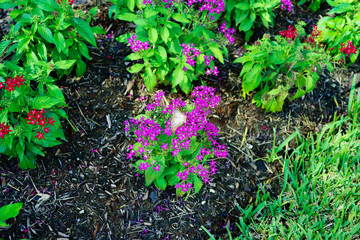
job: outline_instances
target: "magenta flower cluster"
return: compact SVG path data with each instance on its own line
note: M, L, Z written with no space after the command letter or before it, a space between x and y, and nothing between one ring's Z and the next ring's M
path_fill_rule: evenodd
M194 44L181 44L182 48L183 47L182 51L184 56L185 55L187 57L187 61L185 62L187 63L191 66L195 66L196 64L196 60L194 59L202 54L200 50L196 49ZM209 66L210 67L211 63L214 59L214 57L210 54L208 55L204 55L204 60L205 66ZM208 75L212 74L213 75L217 76L219 72L217 66L213 66L215 67L210 68L207 69L205 73ZM182 70L187 71L187 69L185 66Z
M127 38L127 41L130 45L131 49L135 52L142 50L147 50L149 47L149 41L145 42L146 43L140 42L141 41L137 40L137 37L134 33L128 40Z
M145 5L149 3L149 4L153 4L153 1L151 0L143 0L143 4Z
M291 0L281 0L281 9L283 10L287 9L290 13L292 10L292 4Z
M194 159L183 159L181 163L183 170L178 171L176 176L179 178L179 183L176 184L175 188L180 190L186 192L193 187L191 182L189 182L189 176L194 175L200 178L205 183L209 183L210 177L217 173L216 162L214 159L208 160L209 157L226 158L228 153L225 146L218 143L215 138L218 134L218 130L216 126L207 120L207 116L211 113L211 109L215 108L220 102L220 97L215 95L215 89L210 87L202 86L195 88L192 94L194 105L193 111L185 112L186 120L183 124L174 129L172 125L172 116L175 109L181 109L188 105L182 99L173 99L168 106L161 106L161 100L164 95L162 91L158 92L155 97L155 102L147 106L147 110L157 110L161 117L156 119L163 119L164 124L160 124L155 121L148 118L133 119L125 122L125 131L130 131L130 128L134 130L134 133L140 146L136 151L133 144L128 146L130 151L127 155L127 159L131 159L135 156L139 156L145 161L140 163L139 167L139 171L147 171L150 167L156 171L160 171L163 166L149 158L152 154L160 154L155 149L157 144L160 153L168 159L172 157L177 157L182 150L190 150L192 138L201 141L203 144L198 153Z
M226 26L226 22L223 22L221 26L219 27L219 31L224 34L227 39L228 39L229 43L234 43L235 38L231 35L234 35L236 31L235 29L231 28L227 28Z

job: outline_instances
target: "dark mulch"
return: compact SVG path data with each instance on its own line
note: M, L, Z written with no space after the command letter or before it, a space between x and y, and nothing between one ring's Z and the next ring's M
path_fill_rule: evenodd
M251 103L251 99L244 99L240 96L241 84L237 79L240 70L238 65L231 63L236 57L237 50L244 42L239 33L237 44L230 46L231 52L230 60L222 67L221 79L204 79L208 84L217 88L223 100L210 119L221 128L220 141L228 146L229 158L225 160L220 160L219 171L210 185L206 186L196 195L186 197L176 197L174 189L160 191L153 187L146 188L143 176L135 174L134 167L124 156L128 144L135 141L123 133L123 121L142 112L145 103L139 100L140 96L150 96L139 81L130 89L128 84L133 77L125 70L129 63L122 61L129 52L129 48L103 36L98 48L90 48L92 62L87 62L88 70L84 77L78 78L71 76L58 81L66 97L70 124L66 121L62 122L67 140L62 145L46 150L46 158L38 158L38 169L25 171L17 168L17 159L11 159L1 156L1 180L0 193L1 205L17 202L23 202L24 206L19 216L7 222L12 225L9 229L0 231L0 238L9 239L29 238L34 239L207 239L207 235L200 228L204 226L219 238L227 239L225 226L229 226L235 237L239 231L235 225L240 215L235 204L245 207L249 204L254 204L259 186L263 186L275 198L279 193L279 180L277 176L282 172L280 163L268 164L262 160L254 161L267 155L267 149L271 149L275 127L277 134L276 139L277 145L293 132L296 126L304 134L320 130L323 125L331 121L334 114L340 115L346 113L349 81L352 73L346 70L338 70L331 75L324 71L314 92L287 104L281 113L266 113ZM294 14L283 13L277 9L277 13L287 15L277 19L275 28L269 31L274 34L286 28L289 23L307 17L315 23L317 17L307 12L302 12L297 7ZM108 20L104 6L101 17L96 23L118 35L133 30L125 22ZM167 92L169 97L181 96Z

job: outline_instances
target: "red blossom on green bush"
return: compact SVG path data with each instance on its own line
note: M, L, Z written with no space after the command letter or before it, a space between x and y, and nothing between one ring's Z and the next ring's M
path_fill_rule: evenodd
M0 136L3 140L4 138L4 136L8 134L8 133L12 131L13 130L9 130L10 126L6 125L5 125L4 121L3 123L0 123Z
M346 48L345 45L345 43L341 43L341 45L340 52L342 53L346 53L349 58L351 53L356 54L357 54L357 50L356 46L353 45L352 41L348 41L347 44Z
M296 36L300 35L297 32L296 28L293 26L291 26L289 25L287 30L285 31L280 31L280 35L286 38L294 40L296 37Z

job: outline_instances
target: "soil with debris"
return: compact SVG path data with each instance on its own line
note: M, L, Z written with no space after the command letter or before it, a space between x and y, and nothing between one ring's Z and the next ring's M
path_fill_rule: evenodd
M67 140L61 145L46 150L46 157L38 159L36 170L22 170L17 167L17 160L1 156L1 167L0 206L21 201L24 205L18 216L7 221L12 227L0 230L0 237L7 239L116 239L208 239L207 234L201 229L202 225L218 238L227 239L227 225L235 237L239 231L235 224L238 220L240 213L236 205L244 207L255 202L259 185L264 187L275 198L279 193L278 175L282 170L280 163L268 164L258 158L267 157L268 150L272 148L276 128L276 144L278 145L298 128L303 134L320 131L324 124L331 122L335 113L339 116L346 114L350 80L355 72L359 72L359 61L349 69L336 69L331 75L325 70L322 74L315 90L301 99L286 104L283 111L279 113L266 113L251 103L251 98L245 100L240 96L241 84L237 78L241 69L238 64L231 64L237 56L237 51L244 43L242 34L237 34L237 44L230 46L230 59L223 66L219 65L222 72L219 80L214 78L204 79L209 85L217 88L223 100L210 119L221 129L219 141L227 146L229 157L221 162L218 172L209 185L203 187L199 193L189 195L187 199L176 196L174 189L161 191L153 187L145 187L144 177L135 173L132 163L125 158L127 145L135 141L123 133L123 121L142 112L147 101L141 101L139 97L146 96L150 100L152 95L143 88L141 81L137 81L131 89L127 89L129 81L137 78L127 72L126 68L130 63L124 62L124 57L130 53L130 49L113 38L101 37L97 48L90 48L91 61L87 62L88 70L84 77L78 78L74 76L65 77L57 82L63 91L68 105L67 111L70 122L63 120L62 124ZM285 30L289 24L306 18L310 19L309 24L315 24L319 17L294 5L295 13L291 14L276 10L275 28L266 31L276 35L279 30ZM114 31L115 36L134 30L125 22L106 19L108 5L101 4L101 16L92 24L101 26L109 32ZM168 98L180 97L187 98L185 95L173 94L166 88ZM4 19L9 14L1 10L0 15ZM5 27L0 27L1 36L7 31ZM254 36L250 41L255 41L258 36ZM295 146L290 142L289 150ZM91 9L85 3L84 8Z

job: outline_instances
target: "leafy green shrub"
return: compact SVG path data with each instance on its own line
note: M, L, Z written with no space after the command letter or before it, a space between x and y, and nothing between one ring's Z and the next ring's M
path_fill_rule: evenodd
M145 179L146 187L153 183L157 187L165 191L168 185L175 186L177 195L182 195L187 192L190 193L191 189L196 193L202 188L203 182L209 184L210 177L217 172L215 159L209 158L222 158L227 156L226 146L217 143L216 138L219 129L207 120L207 114L220 103L220 97L215 95L215 89L205 86L195 87L192 95L193 99L193 103L189 104L179 99L172 100L168 106L161 102L165 93L161 91L156 94L154 103L147 106L147 113L125 122L125 131L133 131L136 137L137 142L133 145L129 145L130 152L127 155L127 159L131 159L135 156L142 158L134 164L138 172L145 174Z
M326 2L326 0L300 0L298 4L299 5L301 5L305 3L306 2L310 2L309 7L308 5L308 9L310 9L314 12L315 12L320 8L322 4Z
M60 108L65 105L65 99L60 89L54 83L55 79L49 76L49 74L53 68L52 63L39 62L35 62L34 65L29 65L24 69L10 62L0 65L0 153L10 156L20 158L19 167L23 169L31 168L35 168L36 155L44 156L43 148L57 145L61 143L57 139L65 139L60 123L60 117L67 117L66 112ZM59 61L54 64L56 68L61 66L65 61ZM10 66L11 71L4 67ZM67 60L73 63L75 60Z
M133 14L135 10L141 10L146 7L145 6L142 2L144 1L142 0L111 0L112 5L109 9L109 18L111 18L114 14L114 18L126 21L131 21L136 20L136 16Z
M16 24L11 26L10 32L0 43L0 57L3 53L5 58L11 55L14 50L16 52L12 56L13 61L23 60L24 64L28 64L36 58L46 61L52 60L56 62L63 60L76 60L76 72L78 76L83 75L86 69L86 64L82 60L82 56L91 60L85 41L96 47L96 42L93 31L99 33L103 33L99 27L91 28L87 22L76 16L71 6L72 2L69 3L64 1L59 3L53 0L23 0L11 1L7 0L0 3L0 8L4 9L15 8L11 12L10 17L14 20ZM73 67L69 69L57 69L57 73L61 76L70 73ZM88 19L92 19L90 15Z
M254 96L253 102L258 106L263 108L267 111L273 112L282 110L285 99L292 100L303 96L304 94L313 90L319 78L318 72L325 63L331 71L330 56L322 48L310 43L302 43L297 35L303 36L305 32L302 27L303 23L295 28L291 27L286 31L282 31L281 34L286 37L276 36L275 40L271 40L269 35L265 34L262 39L251 46L246 46L247 52L241 57L235 60L234 63L242 63L243 67L239 77L242 78L242 89L244 96L250 92L259 89ZM294 91L294 94L289 93Z
M253 34L253 30L252 30L260 20L266 28L269 28L269 24L272 25L274 16L276 15L272 12L274 8L280 4L280 0L227 0L226 5L226 10L225 19L229 22L234 22L237 27L239 31L245 32L246 36L246 41L248 41Z
M341 44L350 41L356 46L358 46L360 42L360 6L358 1L349 0L345 1L328 1L330 5L334 7L332 10L327 13L329 16L322 17L317 24L318 28L322 31L322 40L328 47L333 55L335 55L335 60L340 60L344 57L340 52ZM359 52L350 56L350 60L353 64L359 56ZM334 14L338 14L335 17Z
M127 34L121 36L116 40L129 43L134 52L126 58L134 61L142 59L143 63L137 63L128 70L132 73L137 73L144 69L144 74L140 74L144 77L145 85L152 92L157 82L163 83L167 85L171 84L174 91L178 84L183 92L189 93L191 89L193 81L198 80L198 75L210 74L217 75L218 71L213 61L214 57L218 59L221 63L224 63L223 54L227 57L228 55L225 45L226 41L233 41L231 35L234 32L223 24L218 35L208 29L216 27L209 19L221 12L221 2L211 10L199 10L182 2L173 1L168 1L168 3L152 4L148 4L145 9L137 14L131 13L126 13L127 20L136 23L135 35Z

